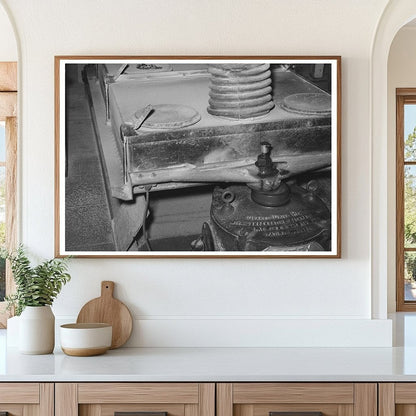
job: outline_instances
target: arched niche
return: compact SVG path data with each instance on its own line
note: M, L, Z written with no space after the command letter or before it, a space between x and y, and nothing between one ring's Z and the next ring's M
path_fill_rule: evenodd
M389 257L388 266L388 311L392 312L396 310L396 263L395 259L396 245L396 236L395 199L397 191L394 170L396 166L396 131L396 108L397 104L396 91L397 88L416 88L416 53L414 49L416 42L416 20L413 21L400 28L393 40L389 52L388 63L387 118L387 139L388 191L388 248Z
M388 134L389 107L388 98L388 60L390 48L397 33L401 28L416 17L416 3L412 0L390 1L380 19L375 35L371 55L371 83L370 87L371 107L371 126L372 148L371 166L372 176L372 203L371 246L372 260L371 264L372 282L372 316L376 319L385 319L387 315L387 302L388 296L395 287L391 285L395 276L394 270L395 258L394 228L391 223L395 221L395 198L394 189L395 173L394 158L392 163L391 142L396 139Z

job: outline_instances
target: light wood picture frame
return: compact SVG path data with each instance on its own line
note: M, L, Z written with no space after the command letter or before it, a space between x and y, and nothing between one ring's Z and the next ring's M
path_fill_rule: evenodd
M55 255L84 257L203 258L339 258L341 254L341 58L337 56L146 56L56 56L55 65Z

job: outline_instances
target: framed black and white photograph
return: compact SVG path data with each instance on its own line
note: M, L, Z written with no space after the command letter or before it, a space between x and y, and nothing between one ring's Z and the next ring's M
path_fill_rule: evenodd
M55 58L56 204L55 216L56 256L112 257L340 257L340 194L341 58L336 57L110 57L59 56Z

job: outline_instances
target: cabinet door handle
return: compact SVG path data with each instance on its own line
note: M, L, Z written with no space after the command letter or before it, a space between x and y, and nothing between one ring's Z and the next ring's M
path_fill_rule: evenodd
M286 411L284 412L269 412L269 416L323 416L322 412L313 412L291 411Z
M139 411L135 412L116 412L115 411L114 416L167 416L167 412L160 412L142 411Z

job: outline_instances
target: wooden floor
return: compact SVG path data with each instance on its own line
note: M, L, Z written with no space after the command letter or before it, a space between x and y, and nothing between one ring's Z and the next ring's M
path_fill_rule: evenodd
M111 224L111 218L106 196L104 177L102 171L96 139L85 89L76 66L72 68L68 64L67 75L67 89L66 134L68 150L68 174L66 179L65 228L66 251L111 251L115 249Z

